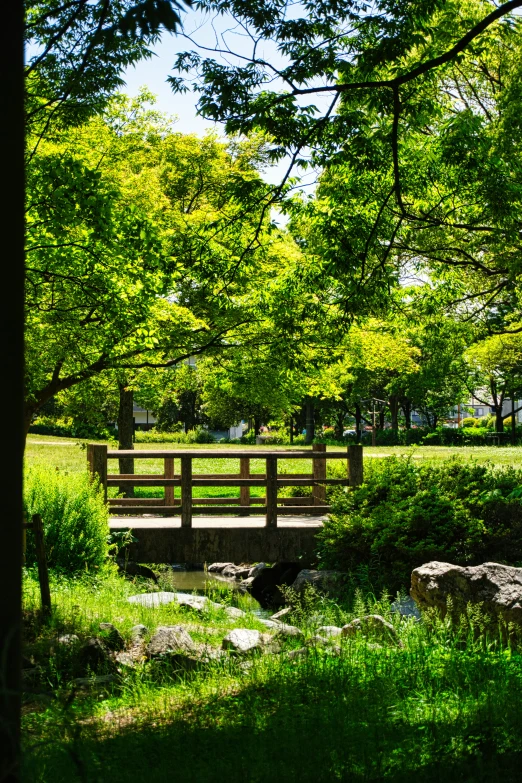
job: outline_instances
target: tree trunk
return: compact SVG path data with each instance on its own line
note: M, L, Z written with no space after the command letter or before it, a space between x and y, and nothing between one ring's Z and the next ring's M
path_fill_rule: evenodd
M355 404L355 417L356 439L359 444L361 438L361 421L362 417L361 410L359 404Z
M3 161L4 182L9 183L1 216L4 260L3 277L5 300L0 316L3 342L2 368L4 377L0 393L4 415L2 433L5 461L2 476L4 489L2 515L2 537L0 549L0 644L1 655L0 706L0 780L11 783L19 780L21 692L22 564L23 498L22 494L24 431L27 427L22 410L23 399L24 257L24 108L23 49L24 5L21 0L12 0L2 6L2 19L0 55L4 104L0 135L3 150L9 150Z
M404 398L401 404L402 409L405 417L405 426L407 430L411 429L411 404L410 399Z
M516 429L515 406L515 398L512 394L511 401L511 407L512 411L511 420L511 444L514 446L516 443Z
M118 448L121 450L134 450L134 442L133 391L126 388L124 384L120 384L119 389L120 397L119 401L118 424ZM129 457L119 458L119 470L120 474L134 474L134 459ZM134 497L134 492L133 488L120 486L118 492L123 493L124 497Z
M380 430L384 430L385 418L385 411L384 406L379 412L379 424L378 426Z
M262 419L258 416L254 416L254 426L255 434L256 436L260 434L261 420Z
M306 427L305 444L309 445L313 443L314 438L315 434L314 413L314 404L312 398L308 397L306 400Z
M343 436L344 422L345 413L343 411L339 411L336 416L335 436L337 440L341 440Z
M394 432L398 432L399 428L399 399L396 394L392 394L390 398L391 427Z
M294 434L294 430L293 417L291 416L289 420L289 431L290 445L293 445Z

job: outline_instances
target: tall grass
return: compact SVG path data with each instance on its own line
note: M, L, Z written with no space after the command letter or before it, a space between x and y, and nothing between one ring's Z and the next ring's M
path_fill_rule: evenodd
M87 474L70 474L66 472L35 467L31 467L25 472L24 501L26 519L37 513L42 516L48 561L50 567L69 574L74 574L87 569L100 568L105 562L108 552L108 513L102 492L97 485L92 484ZM26 559L28 565L34 562L35 553L32 535L28 532Z
M340 653L328 647L310 648L308 655L292 660L285 652L244 659L227 656L196 672L184 673L163 665L144 663L133 669L123 669L114 681L103 688L78 691L62 680L51 696L27 695L25 710L25 780L33 782L92 781L119 783L149 779L161 783L177 779L197 783L233 777L252 783L284 780L317 781L469 782L519 781L522 756L522 715L519 708L522 685L522 658L517 650L503 647L496 638L476 638L472 631L433 618L430 623L402 621L390 612L390 601L358 594L352 606L344 607L326 599L310 600L292 617L310 637L322 623L345 622L365 612L379 612L394 622L403 646L388 645L370 637L343 640ZM84 635L94 632L97 620L113 621L126 633L131 623L143 621L151 633L158 624L184 623L194 639L218 646L227 628L234 626L259 627L254 615L234 623L218 612L204 616L170 605L151 610L125 602L127 593L138 589L111 575L106 580L87 578L55 584L56 605L53 635L62 629ZM286 650L303 643L290 638Z

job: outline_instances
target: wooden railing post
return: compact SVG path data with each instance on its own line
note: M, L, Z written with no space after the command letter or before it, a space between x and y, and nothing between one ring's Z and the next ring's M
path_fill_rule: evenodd
M181 463L181 527L192 527L192 456L183 455L180 459Z
M97 477L104 491L104 499L107 500L107 445L103 444L94 444L90 443L87 448L87 457L89 470L93 479Z
M245 479L250 478L250 459L247 457L240 457L240 478ZM241 486L240 489L240 507L250 506L250 486Z
M318 481L326 479L326 458L318 459L314 454L313 463L313 478ZM313 486L313 505L326 505L326 486ZM326 444L314 444L312 448L313 452L326 453Z
M39 579L41 597L42 611L47 614L51 612L51 598L47 563L44 540L44 536L42 519L39 514L32 515L32 526L35 539L35 545Z
M266 458L266 527L277 527L277 458L272 456Z
M347 450L348 452L348 471L349 485L353 487L360 486L363 482L363 445L350 445Z
M164 479L174 479L174 458L164 458ZM174 486L166 486L164 490L164 502L165 506L174 506Z

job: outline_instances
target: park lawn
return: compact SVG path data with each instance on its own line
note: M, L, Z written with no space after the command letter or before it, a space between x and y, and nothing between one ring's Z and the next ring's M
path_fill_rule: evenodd
M400 455L435 463L453 457L475 460L480 463L489 462L499 466L522 467L522 447L472 447L417 446L412 447L398 446L376 447L364 446L365 460ZM26 465L46 466L50 471L80 472L86 470L86 446L89 441L52 436L29 435L26 448ZM229 451L246 450L259 452L261 458L251 460L251 473L262 473L266 469L262 454L267 451L267 446L244 446L232 444L137 443L135 448L148 451L169 450L180 450ZM239 473L239 462L236 458L215 460L204 458L193 461L194 474L215 473ZM236 488L194 488L194 497L238 497L240 489ZM280 471L304 473L312 471L310 460L286 460L282 458L278 463ZM135 472L140 473L163 473L163 460L136 460L135 462ZM163 497L162 488L137 488L134 495L144 497ZM255 497L264 495L264 488L251 488L251 495ZM340 451L342 447L329 446L326 451ZM274 448L300 450L302 446ZM108 493L114 497L117 492L115 488ZM175 488L175 496L179 497L179 488ZM112 443L109 448L117 448L116 444ZM179 472L179 462L174 471Z
M39 668L24 695L24 781L36 783L153 781L157 783L179 780L196 783L233 778L250 783L269 781L390 781L394 783L435 783L443 780L482 783L519 781L522 756L522 716L520 711L522 656L515 650L474 639L473 634L453 629L446 623L417 624L390 614L390 600L358 597L349 609L324 599L297 611L290 619L310 637L320 623L340 625L368 611L382 613L395 624L403 646L374 644L371 639L344 640L339 654L327 647L311 647L308 655L292 660L286 653L303 642L289 638L281 652L244 659L227 656L193 672L145 660L134 669L122 666L112 683L80 688L73 684L74 650L41 654L60 633L76 633L81 640L99 632L99 622L113 622L127 638L134 623L146 624L149 637L160 624L182 624L197 642L218 646L230 627L262 628L254 613L234 622L215 609L206 615L171 605L148 609L127 603L126 596L152 588L143 582L130 583L113 574L52 581L53 615L44 624L36 617L38 598L34 574L25 579L26 654L39 660ZM237 605L243 600L236 592L211 597Z

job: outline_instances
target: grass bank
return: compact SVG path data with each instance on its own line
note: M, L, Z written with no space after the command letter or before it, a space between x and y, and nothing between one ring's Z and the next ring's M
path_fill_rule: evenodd
M25 760L24 780L34 783L88 781L114 783L149 780L159 783L176 779L201 783L232 777L252 783L285 780L316 781L346 780L355 781L516 781L522 759L522 719L520 711L522 658L518 651L499 647L494 638L485 643L442 622L430 624L405 621L390 613L390 600L358 597L350 607L315 598L290 619L310 637L319 624L342 624L368 611L378 611L394 623L403 646L382 644L368 637L344 641L339 654L330 647L311 647L307 655L293 660L287 652L302 641L289 640L282 653L259 655L249 659L227 656L191 673L143 661L136 669L123 668L109 685L77 688L68 678L70 662L47 652L58 633L75 633L82 638L97 632L99 622L113 622L127 637L133 624L143 622L151 633L159 624L182 624L195 640L218 646L226 630L234 626L262 628L254 614L233 622L220 610L204 615L171 604L151 610L127 603L126 596L147 588L111 574L53 583L54 611L49 623L40 626L35 617L36 585L31 574L26 579L27 654L41 656L40 672L26 692L24 712ZM219 600L242 604L238 594L226 591Z

